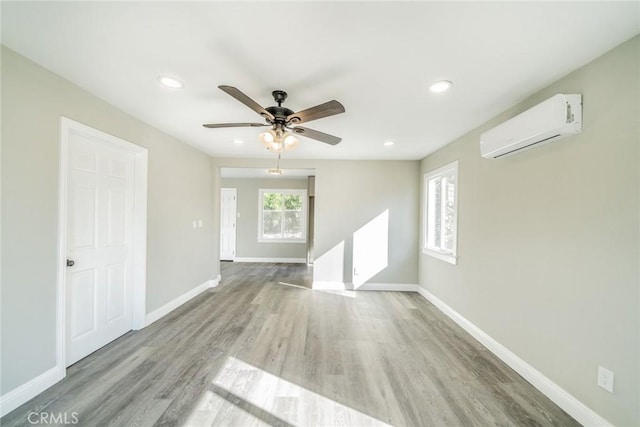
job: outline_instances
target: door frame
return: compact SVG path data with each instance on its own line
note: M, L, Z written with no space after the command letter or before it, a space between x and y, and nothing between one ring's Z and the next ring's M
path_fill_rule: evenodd
M69 137L71 132L79 133L90 138L98 138L111 146L128 151L134 155L134 205L133 244L132 325L134 330L142 329L145 325L146 309L146 263L147 241L147 192L148 150L145 148L62 116L60 116L60 138L58 200L58 234L56 303L56 365L60 380L66 376L65 349L66 321L65 316L66 303L65 299L67 246L67 212Z

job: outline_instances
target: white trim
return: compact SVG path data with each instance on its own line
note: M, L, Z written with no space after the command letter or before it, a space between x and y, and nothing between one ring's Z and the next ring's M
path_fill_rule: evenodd
M57 365L43 373L0 397L0 417L4 416L44 391L61 380L60 371Z
M146 308L146 273L147 195L148 154L147 149L122 139L61 116L60 121L60 147L58 197L58 230L56 304L56 366L59 380L66 376L65 349L65 291L66 271L67 199L69 140L69 135L72 130L90 137L105 140L111 145L131 152L134 156L134 211L133 268L132 329L139 329L144 327Z
M260 257L236 257L234 261L241 263L249 263L247 262L256 263L305 263L307 262L306 258L282 258Z
M459 224L458 220L459 192L459 161L456 160L441 167L431 171L426 172L423 176L423 184L422 193L423 197L422 210L422 230L421 241L422 252L425 254L455 265L457 264L457 251L458 229ZM453 251L450 253L439 249L441 248L430 247L428 243L429 226L428 222L429 194L429 181L435 177L446 175L451 174L455 175L454 198L455 205L454 212L454 219L455 227L453 231ZM442 203L442 207L444 210L444 204ZM444 218L444 211L442 215Z
M221 280L221 276L219 274L216 279L206 281L200 285L185 293L159 308L146 315L146 322L145 326L148 326L155 322L179 307L208 289L218 286Z
M69 128L70 124L65 117L61 117L60 122L60 152L58 193L58 227L57 234L58 238L57 259L56 307L56 366L58 370L58 377L61 379L66 376L65 355L65 335L66 331L65 318L65 293L66 271L66 251L67 245L66 241L67 197L68 172L67 167L68 160Z
M404 292L418 292L419 285L415 284L395 283L373 283L369 282L362 285L357 288L354 287L353 283L348 282L328 281L314 281L312 285L312 289L323 290L339 290L362 291L381 291Z
M519 374L556 404L584 426L612 426L610 423L558 385L494 339L437 297L422 287L418 287L417 292L428 300L436 307L466 331L490 351Z
M427 248L422 248L422 253L444 261L454 265L458 264L457 263L457 257L453 255L444 253L442 252L435 251Z
M133 277L133 294L132 298L133 312L132 326L135 331L141 329L145 326L146 304L146 284L147 236L147 219L148 157L148 150L144 149L135 154L134 159L134 227L133 244L134 248L133 259L134 264Z
M404 292L417 292L418 286L417 284L395 283L366 283L355 289L357 291L381 291Z

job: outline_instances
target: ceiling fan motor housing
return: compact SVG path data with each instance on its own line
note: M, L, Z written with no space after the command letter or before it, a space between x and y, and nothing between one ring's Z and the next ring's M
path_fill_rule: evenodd
M273 90L272 95L275 101L278 105L279 106L286 100L287 96L288 96L286 92L282 90Z
M291 109L281 106L288 96L286 92L281 90L276 90L272 92L273 100L279 105L267 107L264 109L275 117L274 123L279 123L283 125L291 123L294 124L298 122L300 118L293 117L289 120L286 119L294 113Z
M280 90L273 90L272 95L277 105L265 108L235 87L221 84L219 88L257 113L266 121L266 125L261 123L233 123L203 124L207 128L250 127L260 127L269 126L273 129L268 132L276 132L280 133L291 132L332 145L339 144L341 138L311 129L300 127L298 124L346 112L344 106L335 100L329 101L301 111L295 112L281 105L287 98L287 92Z

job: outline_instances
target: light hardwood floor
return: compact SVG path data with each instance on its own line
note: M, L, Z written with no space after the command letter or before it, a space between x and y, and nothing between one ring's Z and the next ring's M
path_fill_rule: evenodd
M0 420L2 426L29 425L27 418L30 412L76 415L81 426L216 426L220 425L337 426L411 425L416 426L526 426L575 425L579 424L416 293L370 292L323 292L310 289L310 269L303 265L222 263L222 285L197 297L142 331L129 333L69 368L65 379Z

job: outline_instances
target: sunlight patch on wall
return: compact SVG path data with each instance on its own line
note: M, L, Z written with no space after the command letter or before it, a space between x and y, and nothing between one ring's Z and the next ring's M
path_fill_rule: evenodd
M314 281L313 285L314 289L319 288L336 289L341 286L344 290L344 241L342 241L314 260Z
M358 230L353 235L353 285L355 290L361 286L388 266L389 217L389 211L387 209Z

